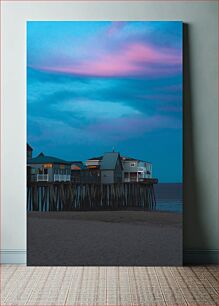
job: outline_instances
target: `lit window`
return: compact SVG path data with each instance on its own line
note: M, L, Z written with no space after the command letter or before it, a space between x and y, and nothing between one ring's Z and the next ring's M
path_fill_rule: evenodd
M46 168L52 168L52 164L50 163L46 164L44 164L43 167Z

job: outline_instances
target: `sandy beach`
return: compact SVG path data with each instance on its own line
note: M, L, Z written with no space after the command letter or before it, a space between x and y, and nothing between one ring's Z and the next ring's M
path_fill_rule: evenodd
M28 253L27 257L28 265L42 265L46 266L55 265L60 266L64 265L83 266L135 266L166 265L173 266L182 264L182 214L178 213L135 211L86 211L82 212L28 212L27 217L27 245Z

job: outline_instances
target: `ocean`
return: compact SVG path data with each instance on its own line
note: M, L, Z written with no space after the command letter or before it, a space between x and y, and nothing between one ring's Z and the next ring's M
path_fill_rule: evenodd
M182 183L160 183L156 185L154 185L156 200L156 210L159 211L177 212L182 213L183 209L183 200L182 187Z

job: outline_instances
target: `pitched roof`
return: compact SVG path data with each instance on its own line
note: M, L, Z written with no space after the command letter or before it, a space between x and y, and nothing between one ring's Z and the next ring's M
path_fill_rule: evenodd
M119 159L119 160L121 164L120 156L118 152L108 152L110 153L105 153L103 157L100 165L100 169L103 170L114 170L116 167L117 160ZM122 163L121 166L122 168Z
M50 156L47 156L42 153L40 153L37 157L30 159L28 159L28 164L43 164L47 163L62 164L68 164L70 165L71 163L67 161L54 157Z

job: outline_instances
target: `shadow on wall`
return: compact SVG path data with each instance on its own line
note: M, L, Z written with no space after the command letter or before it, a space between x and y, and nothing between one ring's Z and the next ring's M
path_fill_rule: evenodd
M194 130L193 121L195 108L194 110L192 91L192 83L190 70L191 66L190 57L190 44L189 25L184 23L183 28L183 94L184 98L183 105L183 124L184 128L183 135L183 170L184 184L183 188L184 202L184 211L183 218L184 222L183 231L184 262L187 262L186 253L201 241L205 240L207 236L202 226L200 207L200 200L197 168L195 160Z

